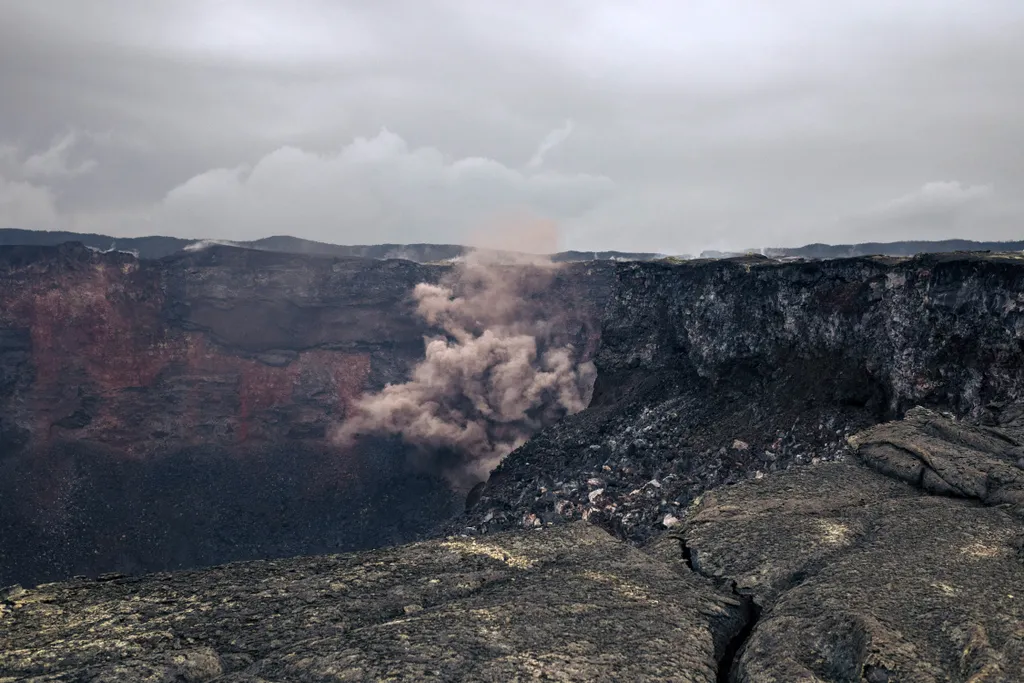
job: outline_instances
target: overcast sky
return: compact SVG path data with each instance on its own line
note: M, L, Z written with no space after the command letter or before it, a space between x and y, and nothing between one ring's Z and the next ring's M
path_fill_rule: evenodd
M563 248L691 253L705 249L920 238L1024 239L1024 0L1014 0L480 0L0 0L0 226L235 239L287 234L337 243L464 242L470 234L509 225L508 215L533 216L558 223Z

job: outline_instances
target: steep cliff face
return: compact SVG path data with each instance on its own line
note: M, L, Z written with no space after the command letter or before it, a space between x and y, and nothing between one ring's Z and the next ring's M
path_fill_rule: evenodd
M148 262L123 253L101 253L72 244L55 247L6 247L0 250L0 533L4 546L0 579L32 582L79 573L150 570L258 557L373 546L414 539L451 514L456 499L436 473L409 466L409 449L393 439L366 440L345 451L331 443L328 432L358 395L404 379L423 352L423 334L435 333L416 314L410 295L416 283L437 281L448 269L397 260L338 259L216 247ZM611 269L567 266L554 282L552 307L566 312L558 318L584 355L595 350L600 308L611 281Z
M4 414L5 452L67 440L84 441L132 455L197 444L241 444L322 435L325 421L343 415L345 404L368 384L372 370L386 377L402 374L402 364L415 359L417 339L425 330L402 301L416 282L436 277L435 270L407 262L332 261L220 248L162 262L139 261L125 254L102 254L68 246L53 250L6 250L0 293L5 339L6 404ZM374 361L385 356L384 368Z
M835 400L859 405L874 399L862 390L870 385L885 392L878 409L891 413L916 403L932 403L977 416L986 399L1018 397L1023 387L1021 341L1024 336L1024 258L1016 255L995 256L951 254L903 259L868 258L782 265L762 258L689 265L632 264L619 268L619 290L607 315L599 364L606 378L622 372L691 371L719 386L765 383L785 375L828 386ZM824 362L835 375L813 375L814 362Z
M4 544L0 580L30 583L80 573L147 571L253 558L353 549L397 543L427 535L461 511L464 499L396 437L374 437L340 450L327 434L361 393L404 380L423 353L423 335L434 333L414 311L413 286L442 279L448 268L407 262L316 257L217 247L152 261L68 245L57 247L8 247L0 250L0 533ZM759 258L687 263L582 263L563 266L545 296L554 322L583 358L595 358L599 371L591 408L537 435L496 470L483 494L470 496L471 512L448 529L475 533L584 518L640 543L681 519L688 503L704 490L808 462L844 458L847 436L921 404L993 424L1000 420L1001 404L1018 400L1024 390L1021 311L1024 306L1024 261L1012 256L950 255L783 264Z
M583 518L599 523L622 537L641 542L681 519L687 504L705 490L811 461L843 459L848 434L922 405L994 424L1001 404L1019 400L1024 392L1024 261L1017 256L945 255L902 259L866 259L782 264L761 258L681 264L637 263L619 265L616 292L606 311L592 407L539 434L502 463L471 513L450 528L474 533Z

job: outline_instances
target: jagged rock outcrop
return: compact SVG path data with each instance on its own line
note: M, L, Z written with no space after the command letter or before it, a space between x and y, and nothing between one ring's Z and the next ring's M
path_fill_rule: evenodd
M995 428L956 423L919 407L907 412L904 421L879 425L851 438L850 442L863 460L877 470L936 494L977 500L987 505L1008 505L1024 514L1024 449L1021 439L1024 432L1013 420L1007 420Z
M844 459L850 434L892 418L918 404L985 421L1024 396L1024 260L1019 255L949 254L904 259L870 258L783 264L759 257L710 262L621 264L617 270L618 284L605 315L592 407L542 432L503 461L469 514L449 527L452 533L478 533L579 519L594 520L621 537L641 543L684 517L689 502L706 490L805 463Z
M917 408L905 422L881 426L856 436L854 463L831 463L797 469L710 492L697 502L682 531L675 533L691 566L701 574L726 582L753 599L761 615L736 661L731 680L739 682L773 680L870 681L1016 681L1024 669L1024 506L1019 505L1019 486L1024 483L1024 470L1014 460L1022 444L1005 431L969 426Z
M906 422L856 435L857 454L850 462L809 465L710 491L692 505L685 524L641 551L584 522L475 538L455 537L352 555L242 563L197 571L50 584L30 590L12 587L0 594L0 680L62 681L472 680L515 680L816 681L979 681L1015 682L1024 668L1024 515L1009 502L988 505L960 487L980 468L1012 488L1024 480L1024 469L1002 470L1020 444L1007 430L974 427L917 409ZM906 468L876 471L879 449L897 440L906 453L943 452L945 495L931 495L924 476L905 477Z
M437 281L449 268L404 261L317 257L215 246L154 261L67 244L58 247L0 247L0 546L0 582L32 582L107 571L138 572L256 558L372 547L413 540L433 530L462 504L439 473L408 466L409 449L396 439L365 440L349 451L336 448L327 434L357 395L403 380L423 354L423 335L436 332L416 315L411 293L417 283ZM596 350L601 309L612 284L612 264L575 264L561 269L552 283L552 318L585 358Z

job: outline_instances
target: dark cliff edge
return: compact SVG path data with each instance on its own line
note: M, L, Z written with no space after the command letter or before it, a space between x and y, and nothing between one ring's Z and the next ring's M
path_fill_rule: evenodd
M782 264L760 257L676 264L636 263L618 265L616 292L606 310L592 407L542 432L503 461L469 515L448 527L453 532L478 533L580 519L592 520L623 538L642 543L681 517L681 510L705 490L809 462L842 459L848 435L901 414L916 404L981 421L1024 396L1024 260L1018 255L947 254L902 259L867 258Z
M416 314L410 294L417 283L437 281L449 268L404 261L296 255L218 246L153 260L66 244L54 247L0 247L0 546L0 583L34 582L113 571L130 573L209 565L225 561L368 548L414 540L430 533L459 509L461 501L438 474L418 466L409 448L394 438L365 439L350 450L341 450L329 440L330 427L344 419L348 404L363 392L404 380L423 353L423 335L434 333ZM552 283L552 309L582 355L594 353L602 308L613 279L611 266L566 265Z

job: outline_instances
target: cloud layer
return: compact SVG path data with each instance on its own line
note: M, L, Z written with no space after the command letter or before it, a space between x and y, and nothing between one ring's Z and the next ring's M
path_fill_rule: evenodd
M438 149L426 148L411 149L401 137L385 129L373 138L359 139L335 152L316 154L290 146L275 150L251 166L213 170L193 178L170 192L157 208L156 218L163 233L187 226L191 234L220 234L235 238L286 232L337 242L459 242L486 223L518 211L532 210L560 220L580 215L597 205L614 187L609 179L589 175L515 170L485 158L447 159Z
M67 222L80 229L244 240L283 233L336 243L422 242L470 242L474 235L516 214L531 213L562 221L581 216L611 195L615 185L607 178L584 174L569 174L535 169L517 170L485 158L450 159L432 147L412 148L398 135L385 129L372 138L360 138L334 151L317 153L290 146L276 149L252 164L208 170L172 189L158 203L127 213L60 217L55 193L45 182L52 178L64 179L91 172L97 164L90 159L73 164L67 159L75 137L63 137L47 150L30 155L10 172L12 180L1 178L0 222L7 227L36 227L67 230ZM558 142L549 136L537 152L539 159ZM19 156L12 150L7 152L8 166Z
M542 170L545 155L568 138L574 126L569 122L546 135L525 169L514 169L485 158L450 159L433 147L411 148L400 136L386 129L324 154L287 146L274 150L252 164L210 170L189 179L152 204L123 211L65 213L60 207L60 185L97 171L98 163L76 149L83 135L73 131L53 140L49 147L26 154L9 145L0 147L0 224L6 227L97 232L118 235L159 234L190 238L249 239L284 234L337 243L459 243L490 247L509 247L542 253L595 244L637 250L646 245L664 253L800 244L821 241L823 233L833 242L963 238L1018 239L1024 216L1024 203L1001 195L991 185L944 181L926 182L917 189L809 226L801 219L742 241L734 233L713 230L722 199L695 192L628 191L608 177ZM539 215L554 225L540 240L527 227ZM673 233L697 233L679 241L652 237ZM630 241L636 235L646 235L648 240Z
M900 239L916 239L927 240L965 238L984 239L989 235L1008 240L1018 240L1024 238L1021 228L1024 223L1024 202L1000 195L991 185L970 185L955 181L935 181L924 184L916 190L880 204L845 220L846 234L857 235L860 241L892 241L897 234Z
M5 198L0 223L133 234L157 231L229 239L284 232L348 242L452 241L467 227L512 208L559 221L567 248L690 252L707 247L735 247L924 236L927 222L881 207L937 181L991 189L991 195L960 208L942 206L933 230L989 239L1017 237L1015 197L1024 196L1023 127L1024 5L1017 0L871 0L849 3L735 0L716 3L534 1L517 4L392 0L378 2L154 0L148 3L8 0L0 3L0 170Z

